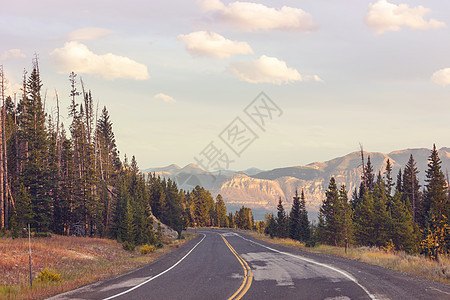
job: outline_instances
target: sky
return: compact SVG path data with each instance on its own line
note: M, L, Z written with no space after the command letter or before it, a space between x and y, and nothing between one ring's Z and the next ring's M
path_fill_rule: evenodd
M183 166L189 163L196 163L211 171L218 169L242 170L253 167L264 169L308 164L317 161L325 161L358 150L360 142L365 150L385 153L409 148L449 146L450 126L450 2L439 0L363 0L267 1L185 0L152 1L86 0L71 1L51 0L31 1L17 0L1 0L0 23L0 61L8 81L7 95L20 95L23 70L31 71L33 56L38 55L47 113L56 113L56 89L63 109L62 120L67 128L70 123L66 109L69 105L69 72L75 72L92 94L100 109L106 106L111 116L117 145L122 157L135 155L141 169L166 166L173 163Z

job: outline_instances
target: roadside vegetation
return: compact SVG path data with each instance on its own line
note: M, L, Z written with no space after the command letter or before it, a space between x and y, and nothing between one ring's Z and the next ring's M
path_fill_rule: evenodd
M448 180L444 175L435 145L434 144L428 160L428 167L426 174L425 186L421 189L415 160L412 155L403 170L399 170L395 183L392 174L393 166L388 158L384 169L375 174L369 156L365 164L364 153L361 148L362 170L360 189L354 189L350 200L345 184L339 187L334 177L331 178L319 211L318 225L311 224L308 220L303 189L300 197L297 192L293 198L291 211L286 213L281 196L278 202L277 215L267 214L263 233L255 228L259 233L249 233L256 238L311 252L324 253L348 258L384 267L391 270L403 272L450 284L450 227L448 221L450 210L450 192Z
M114 240L98 238L70 237L58 235L47 237L31 238L33 287L30 288L28 239L23 238L13 239L4 237L0 238L0 299L42 299L112 276L124 273L155 260L195 237L193 233L184 233L184 239L169 240L163 237L162 242L163 247L157 248L151 245L145 245L141 247L137 247L132 251L124 250L123 245Z

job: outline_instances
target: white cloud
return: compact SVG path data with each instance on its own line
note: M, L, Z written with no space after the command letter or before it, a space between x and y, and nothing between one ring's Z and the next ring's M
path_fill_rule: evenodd
M304 77L295 69L287 67L286 62L285 62L274 57L270 57L263 55L258 59L247 62L234 62L229 66L228 71L241 80L252 83L271 83L279 85L285 83L308 80L323 81L316 75L309 75Z
M2 55L0 55L0 59L3 60L5 60L9 58L26 58L26 55L19 49L11 49L2 53Z
M443 86L450 85L450 68L445 68L437 71L432 75L431 80L435 83Z
M66 39L70 41L81 41L94 40L104 36L109 35L113 33L113 31L104 28L92 27L88 27L84 28L81 28L73 31L67 34Z
M187 51L192 54L204 56L208 56L220 58L228 58L235 54L253 54L253 51L249 45L245 42L234 41L227 39L221 35L213 32L202 31L198 31L185 35L179 35L178 39L184 42L186 46Z
M162 93L158 93L160 94L157 94L153 97L156 99L162 100L167 103L176 103L176 100L172 97Z
M397 31L401 30L401 26L406 26L415 29L435 29L443 27L446 27L446 24L434 19L427 21L424 19L424 15L430 13L431 9L420 6L410 8L407 4L401 4L397 5L390 3L386 0L380 0L374 4L370 3L369 6L369 11L366 16L366 24L370 27L374 29L377 34L381 34L387 31Z
M323 80L317 75L305 75L307 76L303 76L304 81L311 81L324 82L324 80Z
M268 7L262 4L249 2L240 2L238 1L230 3L226 6L220 0L199 0L197 2L201 9L206 12L211 11L218 20L230 23L238 27L248 31L252 31L260 29L265 30L277 29L284 30L306 32L311 32L317 29L317 25L313 23L311 15L301 9L285 6L279 9Z
M57 48L50 54L54 61L60 73L66 73L70 72L99 75L107 79L112 80L118 78L130 78L138 80L144 80L150 78L148 73L147 66L144 65L126 57L120 56L110 53L99 55L94 53L90 50L85 45L75 41L65 43L64 48Z
M14 72L10 72L7 68L3 69L6 81L6 86L5 88L7 95L12 96L15 94L20 95L22 94L22 91L21 91L23 87L21 82L22 78L17 77L15 77L19 75Z

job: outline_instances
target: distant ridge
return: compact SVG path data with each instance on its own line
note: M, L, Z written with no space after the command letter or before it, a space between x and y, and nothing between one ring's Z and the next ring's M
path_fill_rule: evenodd
M361 159L359 150L324 162L316 162L303 166L295 166L263 171L256 168L252 168L242 171L229 171L210 173L193 164L189 164L183 168L173 165L162 168L145 169L144 172L149 171L161 176L170 177L176 181L181 188L190 189L199 184L210 190L214 196L220 193L223 197L229 209L235 209L243 205L250 207L258 213L254 214L262 218L265 212L271 212L275 211L278 198L282 198L289 209L294 194L296 189L304 189L307 202L307 210L314 216L318 211L330 178L334 176L338 185L345 184L350 195L353 190L359 186L361 174ZM369 156L375 173L381 172L383 174L387 159L390 159L393 166L393 177L396 178L399 169L404 167L412 154L416 162L419 173L419 179L423 188L428 159L432 149L420 148L397 150L386 154L378 152L364 152L366 161ZM442 168L444 172L450 169L450 148L444 147L439 150L439 155L442 161Z

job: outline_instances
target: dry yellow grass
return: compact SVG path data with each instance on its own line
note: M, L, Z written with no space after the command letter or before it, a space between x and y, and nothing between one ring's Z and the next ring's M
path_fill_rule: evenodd
M165 247L147 255L140 255L138 249L133 253L123 250L121 243L106 239L59 236L55 235L50 238L35 238L31 240L33 278L46 267L62 275L61 282L39 282L34 279L32 289L29 285L28 239L18 239L0 238L0 299L41 299L108 277L123 273L150 262L166 254L194 237L193 233L187 235L186 239L170 242L166 241Z
M419 255L410 255L403 252L388 252L372 247L349 247L346 254L344 248L325 245L319 245L313 248L307 247L303 243L290 239L271 238L263 234L252 232L246 232L255 238L269 242L299 249L305 251L317 253L323 253L356 260L383 267L387 269L399 272L403 272L447 284L450 284L450 256L440 256L438 261L431 260Z

